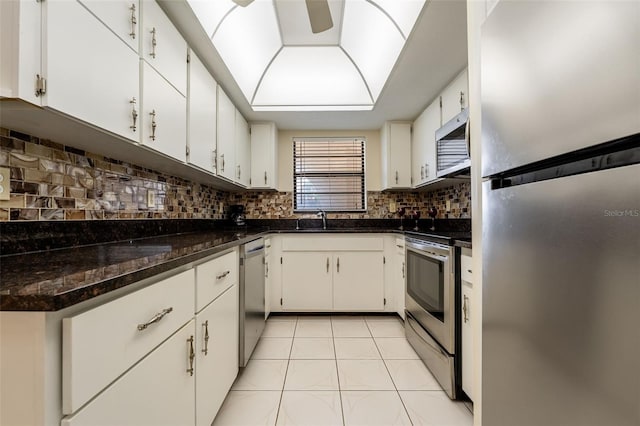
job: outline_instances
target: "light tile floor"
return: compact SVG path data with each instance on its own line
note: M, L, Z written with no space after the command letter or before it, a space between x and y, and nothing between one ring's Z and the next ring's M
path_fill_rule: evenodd
M273 425L302 426L390 426L394 425L437 426L471 426L473 422L472 414L463 403L451 401L405 339L402 323L398 317L337 315L329 316L290 316L281 315L271 317L249 363L236 380L213 424L217 426L252 426Z

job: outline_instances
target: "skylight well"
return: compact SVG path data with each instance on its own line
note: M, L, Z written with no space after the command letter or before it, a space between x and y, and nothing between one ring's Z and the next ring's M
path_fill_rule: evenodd
M309 14L305 0L188 0L189 4L254 111L301 111L372 110L424 5L425 0L327 0L333 24L328 30L313 34Z

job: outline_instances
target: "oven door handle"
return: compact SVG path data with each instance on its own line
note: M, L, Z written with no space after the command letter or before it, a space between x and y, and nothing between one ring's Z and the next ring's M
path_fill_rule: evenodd
M444 256L440 255L427 251L424 250L411 247L407 247L408 250L426 257L444 262L448 261L449 256Z

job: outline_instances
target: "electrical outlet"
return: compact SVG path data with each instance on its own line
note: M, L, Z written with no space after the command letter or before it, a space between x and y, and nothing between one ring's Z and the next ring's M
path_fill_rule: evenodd
M154 190L148 190L147 193L147 207L155 207L156 205L156 194Z
M449 212L451 211L451 202L450 200L446 200L446 211Z
M394 202L390 202L389 206L389 210L391 213L395 213L396 211L396 203Z
M10 168L1 167L0 170L0 200L10 200Z

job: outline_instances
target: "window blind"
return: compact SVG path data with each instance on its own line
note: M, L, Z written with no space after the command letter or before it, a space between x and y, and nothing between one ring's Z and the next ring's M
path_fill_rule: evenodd
M294 189L294 211L316 211L320 209L328 211L366 211L365 168L365 140L361 138L345 138L305 139L294 138L293 143Z

